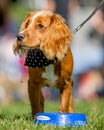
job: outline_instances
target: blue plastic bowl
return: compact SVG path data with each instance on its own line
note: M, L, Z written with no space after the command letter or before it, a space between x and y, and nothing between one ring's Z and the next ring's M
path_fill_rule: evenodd
M86 124L87 124L87 120L85 115L84 114L72 113L39 113L36 115L36 119L34 121L35 124L45 124L53 126L65 127L68 126L82 126Z

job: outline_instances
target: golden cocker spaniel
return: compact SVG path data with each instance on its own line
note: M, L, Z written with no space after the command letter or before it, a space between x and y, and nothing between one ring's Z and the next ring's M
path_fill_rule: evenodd
M72 96L72 87L73 83L72 79L73 63L73 59L71 51L69 46L71 42L72 38L72 34L65 21L60 15L52 13L53 12L47 11L39 11L35 12L30 12L22 24L19 34L17 35L17 39L13 47L15 53L22 55L26 54L26 60L25 65L29 66L28 67L29 80L28 81L28 90L30 102L31 103L32 113L33 118L35 118L35 115L39 112L43 112L44 110L44 99L42 95L41 88L43 86L56 87L59 89L60 93L60 103L59 112L66 112L64 113L70 112L74 112L74 108Z

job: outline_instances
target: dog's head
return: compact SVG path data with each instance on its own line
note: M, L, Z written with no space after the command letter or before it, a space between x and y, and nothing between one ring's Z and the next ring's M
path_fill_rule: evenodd
M21 26L19 34L17 35L17 39L15 44L14 45L14 52L19 54L20 52L24 53L26 49L28 49L37 48L41 50L48 59L52 59L56 57L58 60L62 60L65 55L67 52L70 43L72 38L72 34L70 30L66 24L64 19L60 16L49 11L40 11L38 12L32 12L28 14L28 15Z

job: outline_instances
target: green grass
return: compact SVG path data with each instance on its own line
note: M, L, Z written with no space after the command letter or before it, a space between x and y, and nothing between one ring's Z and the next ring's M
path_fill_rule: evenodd
M77 102L75 104L75 108L77 113L82 113L86 114L87 119L89 124L83 127L69 128L71 127L65 128L53 127L51 126L45 125L37 126L39 125L34 125L33 121L31 117L30 110L30 105L28 103L20 102L15 102L8 105L2 106L1 104L0 109L0 130L104 130L104 99L100 99L98 100L86 102L85 101ZM59 104L56 102L46 102L45 107L45 111L48 112L57 112Z

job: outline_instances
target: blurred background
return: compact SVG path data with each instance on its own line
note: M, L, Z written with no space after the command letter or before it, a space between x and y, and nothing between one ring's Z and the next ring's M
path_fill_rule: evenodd
M20 58L14 55L13 52L12 47L19 30L21 24L23 20L29 11L34 10L39 10L43 9L46 10L50 10L63 16L66 20L68 24L72 31L82 22L87 18L96 6L101 0L90 0L88 3L88 0L0 0L0 104L7 104L13 101L28 101L27 86L27 79L28 81L27 69L24 65L24 58ZM71 47L74 58L73 83L74 82L73 90L73 94L74 100L83 100L87 101L104 97L104 4L91 19L85 25L78 33L74 35ZM59 100L59 91L53 88L49 88L45 87L42 91L44 96L48 100L52 100L54 101Z

